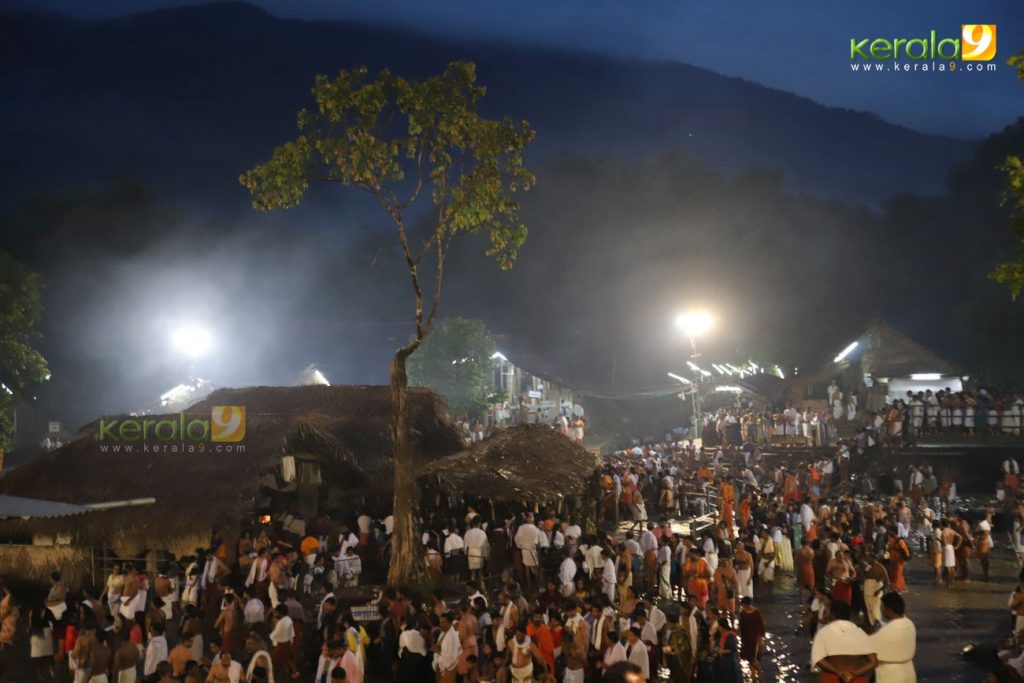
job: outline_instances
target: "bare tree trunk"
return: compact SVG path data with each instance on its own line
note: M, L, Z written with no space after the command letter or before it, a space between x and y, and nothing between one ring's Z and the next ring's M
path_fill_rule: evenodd
M414 518L419 500L419 491L415 475L409 425L408 396L408 379L406 369L407 351L403 349L397 352L391 362L390 375L390 385L393 413L392 420L394 483L392 554L387 583L392 586L407 587L422 583L425 575L423 557Z

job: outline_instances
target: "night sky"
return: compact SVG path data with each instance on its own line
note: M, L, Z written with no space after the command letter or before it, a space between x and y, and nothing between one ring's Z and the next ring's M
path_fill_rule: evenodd
M0 73L0 138L9 176L0 191L0 245L45 279L41 346L54 375L38 393L39 416L77 425L106 414L149 408L162 392L195 374L222 386L289 384L312 362L335 383L385 383L389 356L410 331L411 308L406 275L387 222L356 190L318 187L298 210L259 214L236 179L290 136L314 75L364 64L418 78L453 59L474 59L487 92L484 114L526 118L538 131L527 157L539 183L522 204L530 236L511 272L499 272L473 238L461 242L450 263L442 314L483 319L508 355L585 388L613 392L658 388L682 363L678 336L667 322L695 301L722 316L704 351L725 363L750 357L804 367L835 354L873 320L883 320L998 385L1024 386L1024 307L986 275L1014 252L1006 209L1000 207L1006 155L1024 152L1024 88L1005 60L1024 49L1024 1L910 2L619 0L253 0L184 10L173 0L6 0L0 18L19 28ZM850 38L958 37L962 22L998 25L996 73L863 73L850 70ZM192 324L212 330L212 350L198 361L180 356L170 342L173 331ZM4 13L13 6L82 19Z
M533 42L649 58L678 60L800 94L825 104L874 112L887 119L922 131L976 139L999 129L1015 119L1024 104L1024 88L1008 87L1016 74L1004 63L1010 54L1024 48L1024 4L1018 0L895 2L889 0L797 2L660 0L450 0L427 2L418 0L252 0L277 16L316 19L352 19L405 25L417 29L466 37L496 38L517 42ZM927 36L931 29L956 37L961 23L996 23L998 28L997 74L853 74L849 67L849 38ZM97 17L193 3L165 0L21 0L22 5L86 17Z

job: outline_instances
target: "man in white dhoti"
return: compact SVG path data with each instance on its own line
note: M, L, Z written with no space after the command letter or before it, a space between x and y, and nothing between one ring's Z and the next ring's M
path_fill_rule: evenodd
M767 595L772 595L775 569L775 546L767 529L762 529L758 543L758 565L757 572Z
M951 588L955 585L956 571L956 550L963 541L963 537L951 527L947 519L942 519L941 524L942 556L942 567L946 574L946 582L948 587Z
M568 598L575 594L575 578L578 568L570 552L566 551L565 557L560 565L558 575L561 596Z
M602 571L602 592L607 596L610 603L615 605L616 601L616 587L617 577L615 560L611 551L605 548L602 553L604 564Z
M672 551L668 538L666 536L662 536L657 556L658 574L658 593L660 597L667 600L672 598L672 587L670 583Z
M718 566L718 550L714 539L709 532L705 532L705 536L701 548L703 550L705 559L709 566L711 573L715 572Z
M785 423L785 436L797 436L800 419L800 412L790 405L783 411L783 415Z
M454 683L459 659L462 651L459 635L453 624L453 615L445 614L440 617L440 627L443 633L438 642L434 647L433 669L438 673L438 681L442 683Z
M625 632L627 644L626 647L626 660L640 668L642 679L640 680L646 681L650 679L650 664L648 647L641 638L641 629L637 626L632 626L629 631Z
M486 560L489 555L489 543L486 533L481 529L479 516L474 516L470 523L470 527L466 532L464 540L467 555L468 567L471 579L481 582L483 581L483 568Z
M526 633L524 625L519 625L516 629L514 638L510 641L508 646L510 654L510 671L512 680L516 683L525 683L533 680L534 661L543 662L543 658L537 647Z
M850 606L843 601L833 600L829 606L834 620L818 630L812 643L811 665L820 671L819 681L834 681L836 676L845 683L867 683L869 673L877 667L878 659L875 653L875 647L868 635L858 626L850 621L851 613Z
M537 548L541 532L532 522L532 516L527 516L526 521L518 528L514 537L514 545L521 551L525 585L529 587L532 581L539 583L539 559Z
M904 599L897 593L890 593L882 597L882 611L887 623L870 637L878 658L878 667L875 673L877 683L916 683L916 673L913 662L916 650L916 628L910 619L906 618Z
M863 594L866 608L868 623L873 626L880 622L882 617L882 593L889 582L888 574L885 568L879 561L877 557L872 556L867 559L864 569Z

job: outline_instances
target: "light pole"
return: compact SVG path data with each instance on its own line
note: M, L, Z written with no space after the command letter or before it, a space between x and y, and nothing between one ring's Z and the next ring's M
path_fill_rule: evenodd
M702 446L702 426L703 419L700 402L700 386L702 375L700 368L696 364L696 360L699 356L696 345L697 337L704 335L711 329L714 323L714 318L707 311L688 311L677 316L675 321L677 328L690 340L691 353L689 366L694 370L696 380L693 387L694 427L695 432L694 443L697 447L699 438Z

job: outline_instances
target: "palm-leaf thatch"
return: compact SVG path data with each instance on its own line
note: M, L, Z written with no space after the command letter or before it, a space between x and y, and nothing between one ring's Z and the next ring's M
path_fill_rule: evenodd
M303 386L220 390L185 411L188 416L209 417L212 405L240 405L246 407L245 451L213 452L207 443L205 452L165 453L143 452L139 445L132 452L116 451L99 441L99 421L85 427L81 438L0 477L0 493L76 503L88 503L148 497L157 498L153 506L112 509L61 519L0 521L0 534L9 537L70 535L73 546L123 548L137 553L144 549L179 549L186 540L208 538L211 528L235 528L250 515L264 475L279 469L283 454L309 455L319 462L331 485L345 489L360 485L389 464L392 443L389 429L391 404L387 387ZM442 457L465 446L456 428L449 421L443 400L426 389L413 389L410 396L414 448L420 459ZM175 416L145 416L156 419Z
M323 432L334 434L345 445L362 471L371 474L389 469L392 450L391 421L391 401L389 387L354 385L330 386L315 385L294 387L255 387L236 389L220 389L188 409L189 413L207 413L215 405L245 405L248 416L261 414L302 416L321 426ZM447 406L440 396L426 388L412 387L409 391L408 401L412 438L416 455L423 460L432 460L461 450L465 445L462 435L450 419Z
M588 482L600 463L599 458L560 433L544 425L520 425L500 431L460 452L429 463L418 469L420 481L435 479L447 490L502 502L550 502L560 498L582 495L588 488Z

